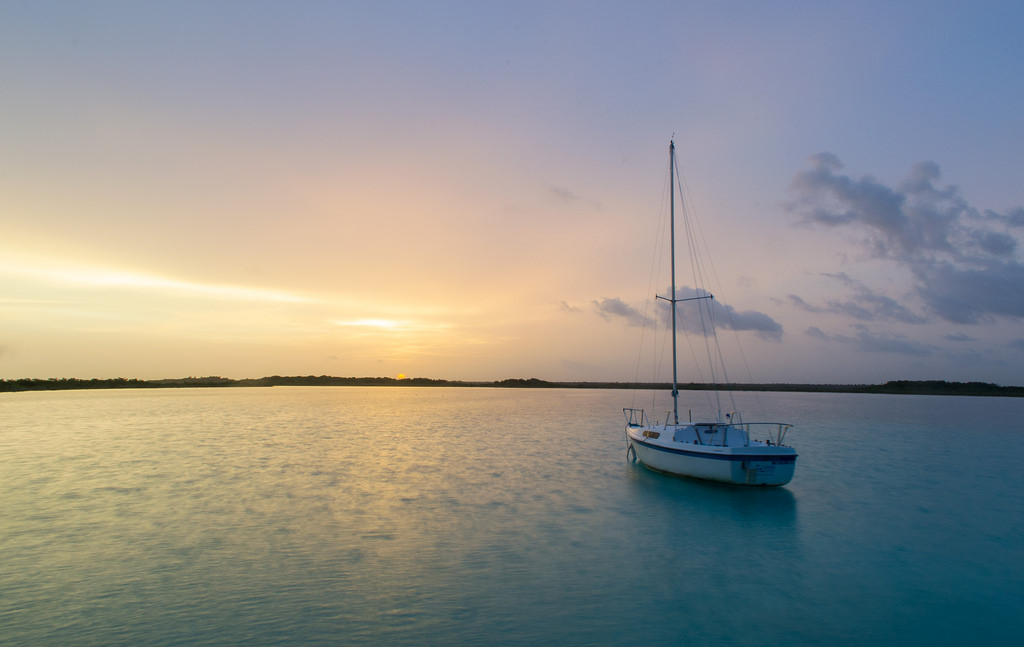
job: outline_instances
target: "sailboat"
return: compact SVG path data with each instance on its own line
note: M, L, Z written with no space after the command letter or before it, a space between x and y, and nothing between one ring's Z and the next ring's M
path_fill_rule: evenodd
M712 308L706 307L714 297L704 290L698 290L697 296L679 298L676 288L675 237L675 141L669 143L671 269L671 296L657 298L668 302L671 310L672 334L672 387L673 409L667 413L664 422L652 421L644 409L623 408L626 424L627 456L631 456L650 469L675 475L742 485L777 486L789 483L794 474L797 452L785 444L785 435L793 425L786 423L762 422L745 422L737 411L722 416L720 404L714 417L705 422L694 422L691 415L687 421L680 423L679 408L677 334L677 306L685 302L697 302L690 305L710 314Z

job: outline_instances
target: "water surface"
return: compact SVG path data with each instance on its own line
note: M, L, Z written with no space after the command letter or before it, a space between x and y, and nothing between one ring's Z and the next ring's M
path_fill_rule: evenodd
M789 438L800 452L795 479L784 489L746 489L666 477L625 460L622 406L666 407L667 393L546 389L292 387L55 392L0 394L0 635L11 644L127 645L440 644L512 645L677 643L699 645L867 644L920 645L1011 642L1024 630L1024 399L834 394L738 393L746 419L778 419L798 425ZM696 410L704 404L695 394L682 394Z

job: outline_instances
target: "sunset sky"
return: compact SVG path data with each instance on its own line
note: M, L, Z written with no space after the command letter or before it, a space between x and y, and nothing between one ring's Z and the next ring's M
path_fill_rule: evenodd
M668 278L651 272L664 200L668 142L674 135L682 177L714 261L717 299L744 347L734 381L844 383L926 378L1024 385L1024 3L1012 1L718 2L247 2L3 2L0 16L0 378L318 375L612 381L651 380L638 363L646 299L667 289Z

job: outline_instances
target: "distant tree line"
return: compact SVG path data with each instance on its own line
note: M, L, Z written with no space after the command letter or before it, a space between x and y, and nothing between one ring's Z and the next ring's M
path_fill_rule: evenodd
M1014 386L1001 386L989 383L975 382L916 381L899 380L886 382L882 385L873 385L861 387L859 392L874 393L905 394L924 394L978 396L1007 396L1020 397L1024 396L1024 387Z
M50 378L52 379L26 379L0 380L0 392L59 390L138 388L157 386L142 380L121 378L104 379Z
M469 387L528 388L650 389L670 389L672 384L662 383L620 382L554 382L533 378L511 378L498 381L456 381L426 378L357 377L313 376L275 376L254 379L234 379L215 376L146 380L121 378L105 379L88 379L66 378L0 380L0 392L43 391L89 389L233 387L316 386ZM1024 387L999 385L979 382L916 381L898 380L876 385L759 384L734 384L730 385L689 383L677 385L680 390L720 390L729 389L740 391L860 393L1024 397Z

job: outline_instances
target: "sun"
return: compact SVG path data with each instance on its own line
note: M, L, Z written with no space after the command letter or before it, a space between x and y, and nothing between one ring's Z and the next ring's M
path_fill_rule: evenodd
M400 373L397 375L397 379L400 380L406 379L406 375L404 373Z

